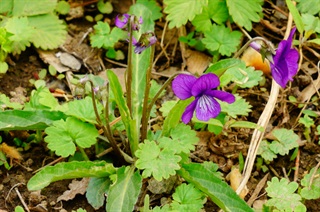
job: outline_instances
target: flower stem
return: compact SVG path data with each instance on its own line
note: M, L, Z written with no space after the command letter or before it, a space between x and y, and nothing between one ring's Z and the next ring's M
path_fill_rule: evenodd
M80 149L81 154L85 161L89 161L89 159L83 148L82 148L78 146L79 151Z
M151 50L151 54L150 58L149 65L146 75L146 84L144 96L143 109L142 113L141 128L141 141L144 141L145 138L146 140L148 122L149 118L150 112L148 114L148 103L150 90L151 84L150 80L151 78L151 74L153 67L153 61L155 49L155 47L156 46L152 45Z
M127 105L128 107L130 112L130 116L132 116L132 85L131 87L132 81L132 60L133 54L132 56L133 43L132 45L133 39L133 34L132 25L134 21L134 16L130 16L129 27L128 25L129 33L129 42L128 55L128 59L127 64L128 64L127 68L126 77L126 87Z
M234 58L238 58L249 46L252 42L259 41L259 40L263 41L266 45L267 46L273 48L269 45L271 45L269 42L269 41L262 37L256 37L254 38L253 38L250 40L242 47L241 48L233 57Z

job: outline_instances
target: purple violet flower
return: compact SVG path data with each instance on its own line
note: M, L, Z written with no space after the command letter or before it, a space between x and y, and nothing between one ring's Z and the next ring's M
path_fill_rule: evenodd
M271 71L272 75L274 79L281 87L285 88L286 85L289 80L293 82L293 76L295 76L298 70L298 66L299 54L297 50L293 48L292 47L293 36L297 28L293 28L289 36L288 40L283 40L279 43L278 48L274 57L273 56L273 61L270 61Z
M152 32L149 32L142 34L138 42L133 36L133 41L132 39L133 44L135 47L134 52L138 54L139 54L147 48L156 43L157 39L154 33Z
M295 76L298 70L298 66L299 54L297 50L293 48L292 47L293 36L297 28L293 28L290 33L288 40L282 40L279 44L277 49L275 53L275 55L268 55L268 51L266 57L270 62L271 73L273 78L281 87L285 88L288 81L293 81L293 76ZM263 50L260 44L254 42L249 45L257 51L261 52Z
M211 118L217 117L221 111L221 107L216 99L229 103L233 103L235 101L235 97L231 94L227 92L218 90L215 89L220 85L220 81L217 75L212 73L208 73L203 75L198 78L194 76L185 74L181 74L176 77L172 83L172 89L176 96L182 100L187 99L194 95L195 99L191 104L187 106L185 111L182 116L182 120L186 125L192 119L194 111L196 112L196 117L200 120L207 121Z
M118 14L115 19L115 25L119 28L123 29L123 28L127 27L129 19L130 19L130 15L128 14L122 14L124 15Z

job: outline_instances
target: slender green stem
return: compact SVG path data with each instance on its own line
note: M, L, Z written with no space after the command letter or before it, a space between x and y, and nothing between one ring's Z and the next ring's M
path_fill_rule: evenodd
M145 138L146 140L148 122L149 118L148 111L148 103L150 90L151 84L150 80L151 78L151 74L153 67L153 63L155 47L154 44L151 48L151 54L150 58L149 65L146 75L146 84L144 96L143 109L142 113L141 132L141 141L144 141Z
M78 148L80 151L85 161L89 161L89 159L83 148L82 148L78 146Z
M94 86L92 81L90 79L89 81L91 86L92 98L93 105L95 114L96 115L96 119L99 125L102 126L103 132L104 130L104 135L109 139L111 147L112 147L115 152L120 158L123 162L124 160L124 158L112 135L111 130L107 128L109 127L110 129L109 122L105 123L107 124L105 126L101 120L97 107L96 101L95 99ZM107 100L106 107L107 109L108 107L108 102ZM106 114L108 114L108 109L107 112ZM108 117L107 115L106 118ZM108 100L108 97L107 98Z
M126 87L127 105L128 106L130 113L131 118L132 116L132 77L132 60L133 54L132 56L133 43L132 45L133 39L133 34L132 25L134 20L134 16L130 16L129 27L129 39L128 58L127 64L126 83Z
M187 74L192 75L188 72L179 72L174 74L162 85L162 86L153 98L149 104L147 109L146 112L146 116L144 117L149 117L153 106L158 98L162 92L171 82L177 75L182 74ZM145 133L141 135L141 140L143 141L147 136L147 122L146 124L146 128L143 132ZM146 119L147 121L149 120L147 119Z

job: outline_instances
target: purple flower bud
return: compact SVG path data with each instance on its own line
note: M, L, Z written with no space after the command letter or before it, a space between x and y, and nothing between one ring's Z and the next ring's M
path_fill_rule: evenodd
M134 39L133 40L133 44L135 47L135 48L134 52L138 54L139 54L147 48L156 43L157 39L154 33L152 32L149 32L142 34L138 42Z

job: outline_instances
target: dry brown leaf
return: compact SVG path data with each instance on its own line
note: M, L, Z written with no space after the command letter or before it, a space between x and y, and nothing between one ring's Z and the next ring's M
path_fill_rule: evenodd
M241 182L242 176L238 168L232 168L231 172L228 174L227 179L228 180L230 181L230 185L233 190L236 191L239 186ZM240 198L244 199L247 194L248 194L248 190L246 186L245 187L239 195Z
M125 74L126 68L112 68L111 70L116 74L118 78L122 88L123 92L127 91L126 90L125 79ZM107 80L106 72L104 71L101 72L97 75L100 76L102 79Z
M70 68L63 65L62 64L59 59L60 58L57 58L54 51L46 51L39 49L37 49L37 53L38 52L41 59L46 63L53 66L57 71L57 72L62 73L66 72L66 71L70 70Z
M186 60L187 68L190 73L195 74L201 75L206 70L209 65L211 61L211 58L205 54L201 52L191 50L187 50L186 55Z
M89 178L83 178L81 181L73 180L69 185L70 190L65 191L62 195L57 198L57 202L62 201L62 200L66 201L74 199L77 194L79 194L83 195L86 191L89 182Z

